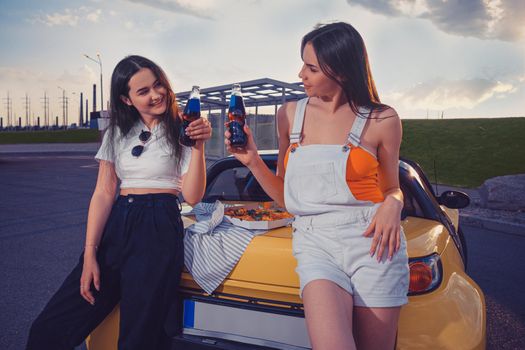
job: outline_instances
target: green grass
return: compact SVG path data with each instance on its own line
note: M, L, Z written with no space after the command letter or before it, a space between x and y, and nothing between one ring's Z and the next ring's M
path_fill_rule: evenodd
M434 183L434 161L437 172L437 182L454 186L471 187L478 187L487 179L497 176L525 173L525 118L497 118L493 119L465 119L443 120L403 120L404 135L400 155L409 158L419 163Z
M74 143L99 142L99 132L95 129L80 129L76 130L66 130L46 131L14 132L0 132L0 144L16 144L39 143Z
M497 176L525 173L525 118L499 118L493 119L408 120L403 120L404 135L401 147L401 156L409 158L419 163L431 180L435 182L434 171L434 161L436 170L438 183L463 187L478 187L487 179ZM0 144L25 143L66 143L99 142L98 130L83 129L79 130L20 132L0 132ZM215 133L213 140L208 143L208 150L214 146L219 147L223 146L222 136ZM273 128L265 128L260 124L259 132L265 129L268 133L273 132ZM258 138L259 142L266 138L261 133Z

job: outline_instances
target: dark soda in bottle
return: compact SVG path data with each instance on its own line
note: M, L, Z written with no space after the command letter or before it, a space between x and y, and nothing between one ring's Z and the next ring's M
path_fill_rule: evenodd
M232 93L230 99L228 114L228 121L229 131L231 135L229 140L232 147L239 148L244 148L247 143L247 137L243 129L245 124L246 118L246 113L240 84L234 84L232 89Z
M186 105L183 111L182 119L182 123L180 137L180 144L190 147L195 145L196 141L192 139L185 133L186 129L190 123L200 118L201 114L200 103L200 91L199 86L193 86L193 87Z

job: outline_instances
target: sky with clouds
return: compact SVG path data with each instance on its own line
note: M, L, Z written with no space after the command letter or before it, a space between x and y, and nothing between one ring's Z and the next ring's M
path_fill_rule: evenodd
M112 70L118 61L128 54L143 55L157 62L167 72L175 91L187 91L194 85L207 87L266 77L289 82L299 82L297 74L301 64L299 52L301 38L319 22L344 21L353 24L364 38L369 54L372 70L382 101L396 108L402 118L435 118L443 113L445 117L500 117L525 116L525 0L192 0L70 0L66 1L0 0L0 95L1 99L0 114L6 123L6 99L9 92L15 116L25 116L25 95L29 95L32 115L43 115L43 95L49 96L51 115L61 115L60 98L63 87L70 98L70 119L78 109L78 93L83 92L91 100L93 82L99 84L99 66L83 56L84 52L95 58L98 51L102 59L104 79L104 99L109 99L109 83Z

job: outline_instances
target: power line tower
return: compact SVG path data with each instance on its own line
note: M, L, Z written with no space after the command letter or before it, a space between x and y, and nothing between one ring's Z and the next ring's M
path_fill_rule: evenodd
M68 124L68 101L69 99L66 95L65 102L65 128L67 128Z
M63 124L64 128L67 128L68 122L68 96L67 98L66 93L65 89L64 89L59 86L58 88L62 90L63 93L61 99L62 110L62 114Z
M26 127L30 126L30 100L26 92L24 99L23 97L22 99L24 100L25 116L25 125Z
M7 120L7 126L10 127L12 126L12 98L10 98L9 94L9 90L7 93L7 98L3 98L4 102L5 100L4 104L6 107L6 108L7 116L6 114Z
M48 97L46 92L44 92L44 97L40 99L42 100L43 99L42 103L44 108L44 121L43 125L47 127L48 125L49 127L49 97Z

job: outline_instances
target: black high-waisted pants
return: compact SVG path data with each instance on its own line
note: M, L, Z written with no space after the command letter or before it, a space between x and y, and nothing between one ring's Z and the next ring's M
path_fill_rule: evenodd
M139 195L119 196L113 206L102 236L97 253L101 281L99 293L91 284L91 290L95 297L95 306L90 305L80 294L80 281L83 265L83 253L78 263L32 325L26 349L47 349L51 350L70 349L80 344L114 308L120 301L120 318L119 349L160 349L169 344L164 328L164 323L171 305L176 299L178 286L183 265L183 228L177 196L169 194L147 194Z

